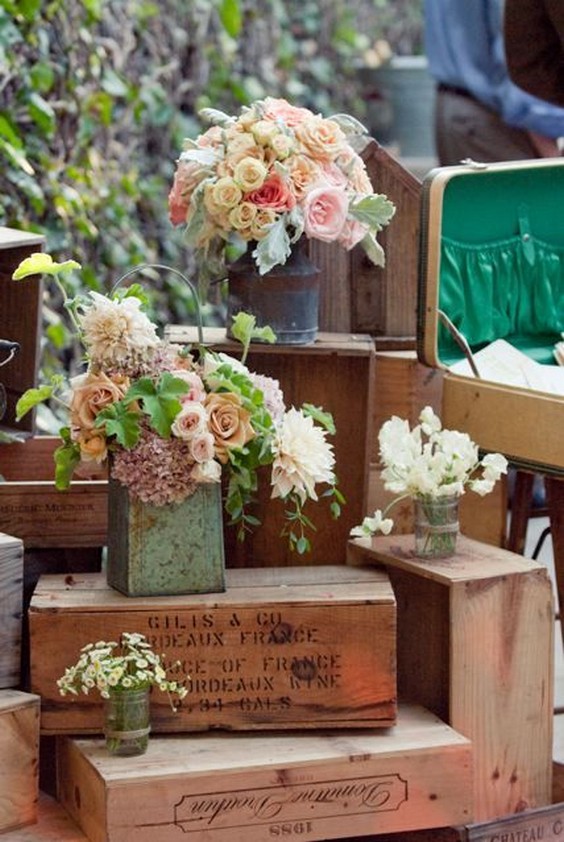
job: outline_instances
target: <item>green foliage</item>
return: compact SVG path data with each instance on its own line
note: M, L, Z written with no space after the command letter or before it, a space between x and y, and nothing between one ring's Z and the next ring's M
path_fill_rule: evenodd
M355 69L373 38L382 37L379 21L394 23L393 6L413 6L413 0L361 0L358 4L329 0L159 0L0 0L0 153L1 225L44 234L48 253L77 257L83 267L82 278L94 289L105 293L125 270L142 262L174 265L194 277L197 270L182 231L173 229L168 219L167 199L177 159L185 137L195 137L201 129L195 115L205 106L234 113L240 105L265 95L281 96L325 114L345 111L362 119L365 111ZM159 324L194 321L194 303L181 283L150 276L156 298L154 318ZM65 348L64 366L77 367L80 351L69 354L69 341L60 322L60 299L50 290L46 302L48 325L43 366L49 374L61 364L61 347ZM203 314L205 321L218 323L221 318L221 297L216 290Z

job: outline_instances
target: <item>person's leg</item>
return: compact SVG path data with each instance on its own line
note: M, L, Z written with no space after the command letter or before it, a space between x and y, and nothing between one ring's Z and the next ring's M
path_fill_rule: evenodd
M528 135L525 131L508 126L496 113L471 98L448 92L438 92L436 101L435 120L437 155L440 166L455 165L467 157L479 162L489 162L538 158L539 156Z

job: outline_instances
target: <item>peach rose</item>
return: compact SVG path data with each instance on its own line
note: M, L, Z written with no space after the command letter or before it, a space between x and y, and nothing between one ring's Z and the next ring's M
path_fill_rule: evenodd
M306 156L302 155L292 155L285 163L294 186L294 190L297 196L301 197L310 186L311 186L319 179L321 170L319 165Z
M90 462L94 461L98 464L104 462L107 457L107 446L106 439L102 432L95 431L84 436L84 434L79 437L78 441L80 448L81 459L86 462Z
M104 373L95 374L91 373L75 378L72 382L73 391L70 408L71 412L70 422L72 427L82 430L93 430L95 426L95 420L100 411L111 404L123 398L129 385L129 380L122 376L109 377Z
M291 105L286 100L268 97L264 101L264 118L269 120L278 121L289 127L294 127L299 125L312 116L312 112L305 108Z
M267 208L281 213L293 209L296 204L296 199L292 191L290 184L278 174L274 174L269 176L260 188L249 193L246 198L260 208Z
M255 433L250 422L250 413L243 408L239 397L232 393L213 393L208 396L205 404L209 418L209 427L214 439L215 453L220 462L224 464L228 461L227 450L234 448L241 448L249 441L255 437Z
M314 116L297 126L295 130L298 139L308 153L318 160L334 160L348 144L344 133L334 121L318 116Z
M335 187L321 187L311 189L306 195L303 206L304 212L304 228L306 236L326 242L331 242L338 239L343 229L348 213L348 198L344 191Z
M261 240L268 234L269 226L275 223L279 217L277 213L271 209L263 208L258 210L251 224L250 231L250 239Z

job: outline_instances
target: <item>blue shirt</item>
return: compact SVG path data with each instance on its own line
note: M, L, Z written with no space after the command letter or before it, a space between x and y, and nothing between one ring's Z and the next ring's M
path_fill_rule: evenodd
M512 83L508 76L503 43L503 0L424 0L426 54L431 75L439 82L465 89L478 100L498 113L507 124L552 138L564 137L564 108L559 108L526 93Z

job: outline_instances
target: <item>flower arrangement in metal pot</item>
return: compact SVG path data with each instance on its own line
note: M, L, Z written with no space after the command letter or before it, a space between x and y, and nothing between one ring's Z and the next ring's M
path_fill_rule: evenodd
M431 526L444 527L444 523L432 523L440 516L435 504L450 498L457 499L468 490L483 496L491 492L495 484L507 470L507 459L499 453L487 454L480 459L477 446L466 433L442 428L442 422L429 405L420 412L419 423L411 429L407 420L394 416L383 424L378 435L380 459L384 467L381 473L385 489L398 495L383 511L379 509L350 531L351 537L369 537L379 532L389 535L395 522L386 515L400 500L411 498L418 503ZM450 543L456 535L448 530L439 528L427 535L428 546L423 548L428 555L450 554Z
M86 352L87 370L68 382L56 375L51 382L26 392L15 407L18 419L42 401L54 399L64 402L71 420L59 430L62 441L55 453L57 489L68 489L73 473L83 461L104 465L111 452L111 476L129 489L130 495L158 507L188 498L200 483L219 483L224 472L228 475L225 506L241 537L258 524L250 509L258 488L258 468L270 465L271 496L285 504L286 524L284 531L291 548L302 554L311 548L307 530L312 525L302 509L308 499L318 500L318 485L324 485L333 516L338 518L343 500L335 482L333 446L326 437L335 431L331 414L309 404L287 409L277 380L250 371L242 361L203 346L189 347L170 344L158 338L156 328L144 311L144 293L137 283L106 296L95 292L70 298L60 277L68 270L81 268L74 260L56 264L48 254L36 253L22 262L13 275L15 280L42 273L52 276L60 287L69 315ZM243 344L243 361L255 328L253 317L240 313L232 331ZM269 329L262 328L262 339L268 339Z
M303 107L297 107L282 99L267 97L244 108L236 118L214 109L202 109L200 117L214 124L194 140L186 139L178 163L169 197L169 216L173 225L185 225L187 242L195 248L199 265L207 271L209 277L224 277L226 248L231 244L243 251L246 244L254 243L253 257L261 275L288 259L293 245L303 236L325 242L337 242L348 250L360 243L371 260L378 265L384 265L384 252L376 236L390 221L395 211L394 205L385 195L375 193L363 160L353 147L353 138L367 131L353 116L341 114L326 118Z

